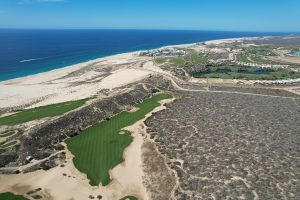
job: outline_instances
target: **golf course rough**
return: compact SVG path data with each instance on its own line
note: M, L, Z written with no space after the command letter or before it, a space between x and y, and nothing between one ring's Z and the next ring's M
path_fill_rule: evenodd
M80 107L85 104L85 102L90 99L81 99L83 100L72 101L55 104L39 107L34 108L25 110L12 115L7 116L0 118L0 126L3 125L13 125L20 124L35 120L40 119L47 117L52 117L64 114L65 113Z
M133 139L129 131L121 130L124 128L132 125L143 118L154 109L160 105L159 101L172 98L169 94L162 93L151 97L136 105L138 110L134 112L128 112L124 111L118 114L106 121L93 125L85 130L77 136L66 140L67 147L74 156L73 161L76 168L80 171L86 174L92 186L98 186L100 183L104 186L110 183L109 169L110 170L119 164L123 162L123 152L125 148L129 146Z

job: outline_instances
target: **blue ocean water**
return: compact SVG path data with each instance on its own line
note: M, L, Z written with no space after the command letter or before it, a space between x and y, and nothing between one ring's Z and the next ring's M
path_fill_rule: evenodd
M162 30L28 30L6 29L0 29L0 81L11 79L63 67L97 58L126 52L156 48L167 45L190 43L219 39L249 36L279 35L275 33L262 33L203 31L184 31Z

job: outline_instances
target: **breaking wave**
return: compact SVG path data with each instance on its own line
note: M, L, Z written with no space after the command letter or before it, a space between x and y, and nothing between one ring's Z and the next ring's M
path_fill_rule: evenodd
M27 59L19 61L20 63L29 62L33 61L40 60L47 58L48 57L44 57L40 58L37 58Z

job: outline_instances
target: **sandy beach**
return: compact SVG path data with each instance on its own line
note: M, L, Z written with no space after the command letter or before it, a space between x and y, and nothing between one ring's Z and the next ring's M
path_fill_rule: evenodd
M100 93L104 90L111 90L140 80L154 73L165 73L164 71L150 63L151 58L138 56L138 51L136 52L126 53L105 57L74 65L41 73L18 78L0 82L0 109L6 109L15 107L20 108L29 108L68 101L86 98ZM204 44L211 45L217 45L226 42L240 41L243 38L232 38L230 39L226 39L207 41ZM191 44L171 45L160 48L188 47L195 45L197 43L192 43ZM141 69L145 63L148 65Z
M0 82L0 108L15 107L33 107L56 103L86 98L95 95L100 91L104 89L110 90L142 79L150 73L137 69L138 64L141 63L140 59L132 53L127 53L99 59L47 72L6 81Z

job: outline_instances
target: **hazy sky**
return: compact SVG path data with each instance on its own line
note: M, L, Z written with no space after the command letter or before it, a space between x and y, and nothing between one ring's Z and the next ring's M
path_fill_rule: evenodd
M274 31L287 32L291 31L300 32L300 0L0 0L0 28L123 28L146 29L185 29L208 30L257 31Z

